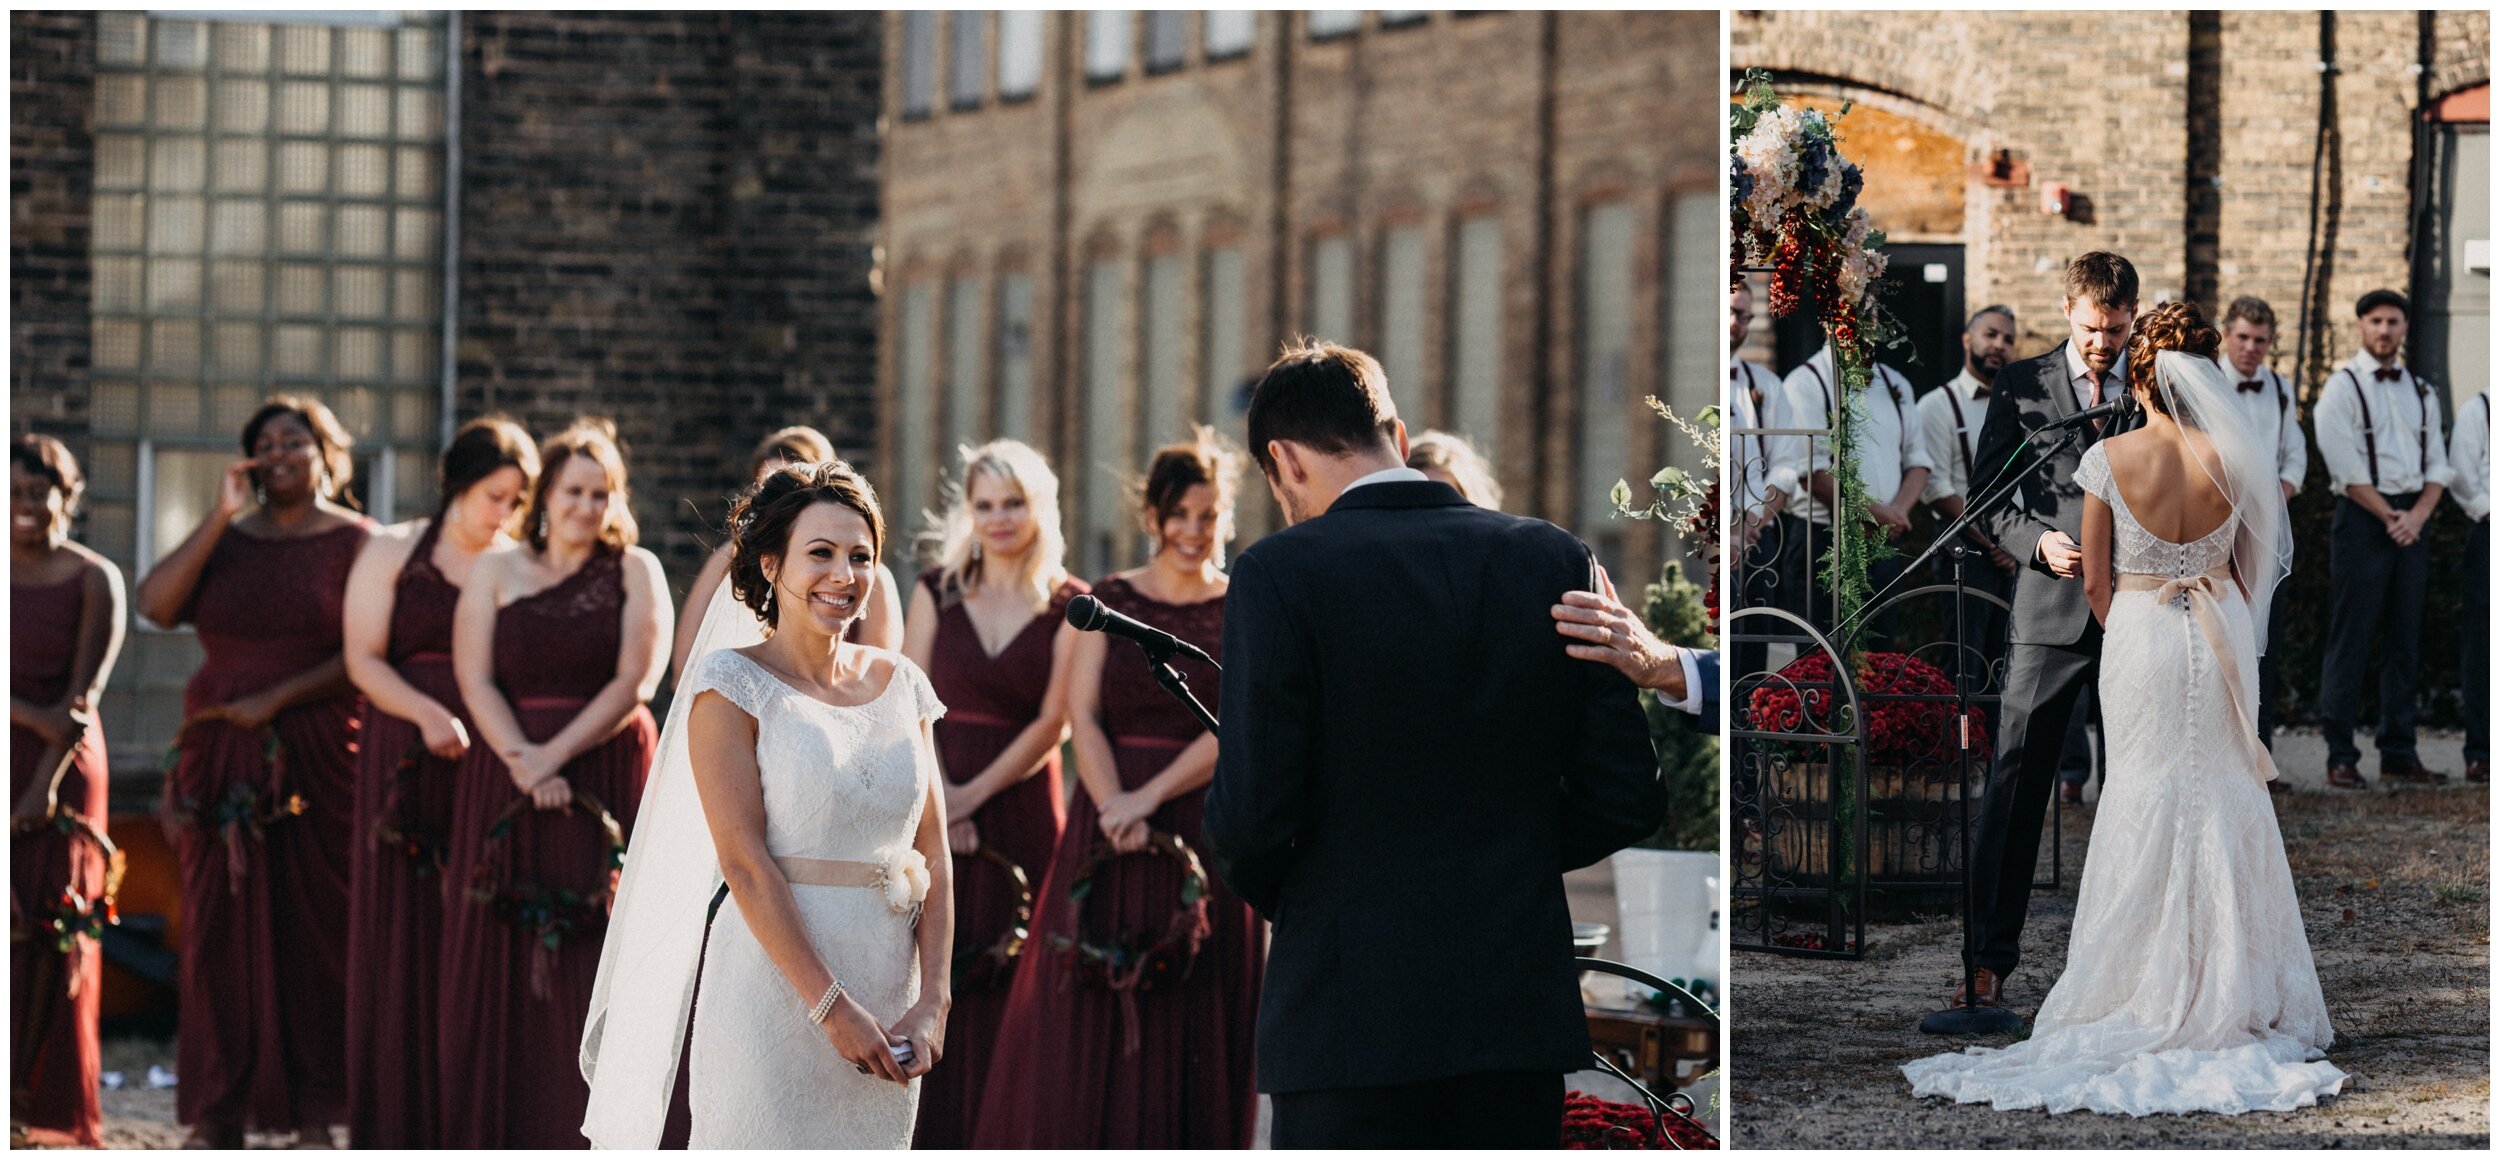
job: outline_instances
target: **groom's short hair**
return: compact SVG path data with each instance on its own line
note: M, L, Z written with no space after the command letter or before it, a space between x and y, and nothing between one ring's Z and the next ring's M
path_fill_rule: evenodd
M2090 303L2109 308L2132 307L2138 305L2139 283L2137 274L2131 263L2122 256L2106 251L2092 251L2077 257L2065 268L2064 295L2070 302Z
M1251 452L1264 474L1274 475L1276 467L1269 449L1270 441L1291 441L1331 457L1378 446L1394 448L1397 415L1380 363L1360 350L1306 337L1289 340L1279 358L1268 367L1254 387L1247 414L1247 436Z

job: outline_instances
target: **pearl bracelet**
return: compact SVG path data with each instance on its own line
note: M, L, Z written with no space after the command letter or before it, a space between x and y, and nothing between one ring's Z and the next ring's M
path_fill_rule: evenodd
M810 1023L819 1025L823 1023L844 992L844 985L837 977L810 1013Z

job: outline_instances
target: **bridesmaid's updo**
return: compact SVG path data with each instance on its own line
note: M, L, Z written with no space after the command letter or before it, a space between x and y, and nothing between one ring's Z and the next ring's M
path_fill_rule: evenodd
M540 475L540 460L537 446L525 430L508 417L499 413L474 418L461 426L440 457L437 517L444 515L459 496L505 467L515 468L523 477L522 494L533 494Z
M735 501L729 513L731 556L727 580L735 597L769 626L777 617L776 588L764 575L763 559L784 557L797 517L819 502L838 505L859 513L869 526L872 554L881 556L886 529L873 486L846 462L837 460L819 463L789 464L769 472Z
M576 456L588 457L602 468L611 493L599 541L619 551L638 544L638 525L631 511L627 471L614 423L602 417L587 416L577 418L571 426L548 441L542 449L543 464L530 494L530 503L522 514L533 551L545 552L549 539L545 519L547 497L567 463Z
M2178 351L2211 359L2218 353L2221 335L2205 319L2199 309L2189 300L2176 300L2158 304L2136 317L2126 351L2129 385L2157 412L2169 414L2157 384L2157 355L2164 351Z
M1239 473L1239 457L1209 428L1196 425L1190 442L1165 445L1154 453L1139 489L1140 517L1149 535L1159 535L1162 523L1178 514L1181 502L1191 487L1204 484L1215 489L1217 510L1228 518L1234 505Z

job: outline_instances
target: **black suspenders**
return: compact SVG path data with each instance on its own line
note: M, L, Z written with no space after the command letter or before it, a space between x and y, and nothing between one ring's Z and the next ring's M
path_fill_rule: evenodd
M2379 470L2376 458L2375 424L2366 389L2349 366L2337 372L2351 378L2362 413L2366 453L2371 484L2374 489L2379 489ZM2427 389L2418 378L2407 373L2406 377L2415 383L2422 421L2417 434L2417 471L2427 474L2427 442L2428 438Z
M1953 411L1956 437L1964 467L1967 488L1973 465L1973 456L1968 434L1966 419L1958 392L1951 381L1942 387Z

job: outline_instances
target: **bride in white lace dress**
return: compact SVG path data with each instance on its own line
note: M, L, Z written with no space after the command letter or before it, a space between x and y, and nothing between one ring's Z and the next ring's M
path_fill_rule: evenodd
M2347 1075L2322 1058L2333 1039L2268 788L2276 768L2255 737L2256 674L2266 607L2288 558L2289 533L2269 451L2241 423L2213 354L2217 338L2188 303L2166 303L2140 318L2127 362L2155 373L2131 385L2147 424L2089 448L2073 478L2088 493L2082 546L2087 593L2105 628L2100 683L2109 771L2093 828L2065 965L2023 1043L1918 1059L1903 1068L1916 1093L2011 1108L2134 1114L2294 1110L2339 1092Z
M675 697L608 931L580 1060L592 1090L583 1132L598 1147L658 1147L692 1001L691 1148L897 1148L909 1146L920 1080L943 1056L953 921L943 807L929 727L944 711L924 674L901 654L842 642L843 632L868 604L884 533L872 492L845 464L790 467L764 478L733 511L731 581L715 599ZM722 883L728 887L704 943L705 910Z

